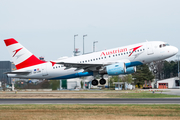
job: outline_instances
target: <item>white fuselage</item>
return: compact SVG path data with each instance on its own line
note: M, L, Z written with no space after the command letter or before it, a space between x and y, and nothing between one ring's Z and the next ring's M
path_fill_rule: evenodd
M136 66L142 64L149 63L155 61L162 60L170 57L174 55L178 52L177 48L173 46L169 46L169 45L163 42L159 41L154 41L150 42L145 42L137 44L122 47L106 50L101 51L88 54L81 55L57 60L54 62L62 62L86 64L99 64L108 65L120 62L129 63L133 63L132 66ZM84 72L83 73L84 69L81 69L76 71L75 72L76 68L64 69L67 68L62 64L58 64L52 65L52 63L51 62L47 62L45 63L44 63L32 66L17 70L15 71L30 71L31 73L27 75L20 75L8 74L9 77L19 78L40 79L65 79L78 77L85 76L93 75L93 73L91 72ZM95 69L92 68L92 71L95 71Z

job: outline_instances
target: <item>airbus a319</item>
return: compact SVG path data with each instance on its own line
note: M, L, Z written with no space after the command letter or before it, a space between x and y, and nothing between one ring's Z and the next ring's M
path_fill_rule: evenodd
M40 60L23 46L14 39L10 38L5 40L4 41L15 65L17 70L6 73L8 77L16 78L39 79L46 79L50 80L59 79L67 79L80 77L85 76L94 76L94 80L91 81L92 85L98 85L98 81L97 81L95 76L99 74L101 77L100 81L99 81L101 85L105 85L106 81L102 76L106 74L110 75L117 75L130 74L136 72L136 66L148 63L165 59L173 56L179 52L177 48L166 43L161 41L148 41L141 43L125 46L97 52L92 52L94 53L80 55L67 58L67 57L48 62Z

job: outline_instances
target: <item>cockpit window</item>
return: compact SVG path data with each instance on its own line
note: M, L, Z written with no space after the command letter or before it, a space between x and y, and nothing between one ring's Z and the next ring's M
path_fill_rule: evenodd
M160 44L159 47L160 48L168 46L171 46L168 44Z

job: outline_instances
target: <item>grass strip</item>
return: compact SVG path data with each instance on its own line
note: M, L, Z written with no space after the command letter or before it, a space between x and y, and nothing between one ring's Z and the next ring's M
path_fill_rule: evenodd
M126 104L128 105L116 104L112 104L98 105L100 104L95 105L77 104L73 105L69 105L65 104L66 105L54 104L50 104L36 105L32 104L28 105L0 105L0 120L9 119L17 120L21 119L36 120L63 119L83 119L87 120L92 119L121 119L119 118L128 119L132 118L135 119L145 118L148 119L157 119L161 118L166 119L180 119L180 105L176 104L163 104L157 105L159 104L152 105Z
M119 93L87 93L89 94L85 93L76 93L78 94L72 93L74 94L69 93L65 93L61 94L62 93L57 94L43 93L44 94L38 93L40 94L35 93L29 94L23 93L25 94L0 94L0 99L7 98L171 98L180 97L180 96L176 95L170 95L158 93L141 92L132 93L126 92L128 93L117 92Z

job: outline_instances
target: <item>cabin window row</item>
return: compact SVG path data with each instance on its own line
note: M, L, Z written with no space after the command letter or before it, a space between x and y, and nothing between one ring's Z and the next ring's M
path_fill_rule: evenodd
M80 61L80 63L92 62L93 61L97 60L106 59L106 55L105 57L101 57L92 59L90 60ZM123 53L119 54L121 53L113 55L113 57L122 55L131 54L131 52L125 52ZM134 51L135 52L145 51L144 50L146 49L142 49ZM111 57L109 54L109 59Z
M54 66L53 69L55 69L63 67L63 65L59 66Z

